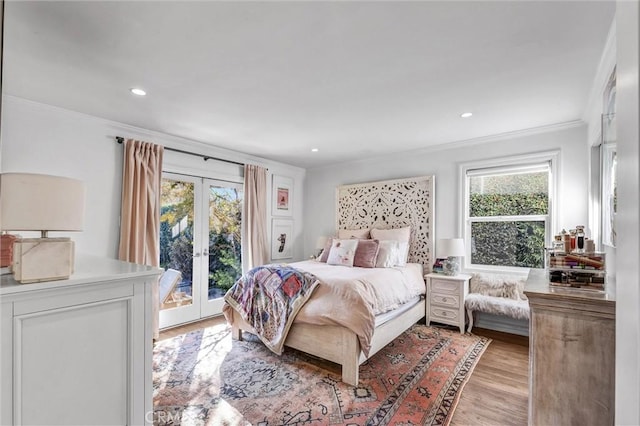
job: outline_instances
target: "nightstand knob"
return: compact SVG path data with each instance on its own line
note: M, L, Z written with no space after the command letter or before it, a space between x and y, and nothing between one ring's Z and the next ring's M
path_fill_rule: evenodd
M446 311L442 311L442 315L445 316L447 316L447 312Z
M445 296L443 299L443 302L447 302L447 298Z

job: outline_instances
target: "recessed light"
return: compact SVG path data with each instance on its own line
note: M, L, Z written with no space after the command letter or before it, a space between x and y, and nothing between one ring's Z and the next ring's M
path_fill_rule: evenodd
M146 95L146 91L142 90L144 89L136 88L132 88L130 89L131 93L132 93L138 96L144 96Z
M320 150L317 148L312 148L311 151L313 152L317 152Z
M460 115L461 118L468 118L472 116L474 114L470 112L465 112Z

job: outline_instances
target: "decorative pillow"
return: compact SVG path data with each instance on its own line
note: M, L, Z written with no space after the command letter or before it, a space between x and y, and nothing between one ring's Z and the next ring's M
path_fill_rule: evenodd
M359 230L338 230L338 238L343 239L355 238L362 239L369 239L370 237L370 233L369 229L363 229Z
M355 254L359 241L358 239L334 239L332 243L331 249L328 257L327 264L347 266L352 267L354 262Z
M356 250L354 259L353 266L368 268L376 268L376 262L379 249L379 240L365 240L363 239L358 241L358 245Z
M326 263L328 259L332 244L333 238L328 238L324 248L319 258L320 263L321 262L325 262Z
M399 262L403 267L406 262L408 257L410 240L410 227L403 227L405 228L391 229L371 229L371 238L377 239L381 241L386 240L395 240L401 243L406 243L406 247L404 246L400 248L402 249L401 256L401 262Z
M399 245L398 241L392 240L383 240L379 242L379 248L375 266L377 268L386 268L395 266L398 262L400 256L400 252Z

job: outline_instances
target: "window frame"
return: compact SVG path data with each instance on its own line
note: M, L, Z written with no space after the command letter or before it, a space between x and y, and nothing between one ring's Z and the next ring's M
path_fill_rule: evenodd
M498 271L526 273L530 267L500 266L477 264L471 264L471 226L472 220L469 215L470 199L470 177L481 175L491 172L504 173L511 171L515 172L548 168L550 174L549 179L549 211L547 215L507 216L474 217L473 223L480 219L484 222L500 222L529 220L534 221L545 220L545 247L550 246L553 232L557 223L558 183L560 150L556 150L477 161L461 163L459 169L460 197L459 202L460 210L459 234L464 239L466 252L463 262L463 268L467 271Z

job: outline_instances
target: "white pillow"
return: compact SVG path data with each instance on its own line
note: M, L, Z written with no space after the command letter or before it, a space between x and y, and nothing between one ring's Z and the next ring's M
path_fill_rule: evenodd
M327 260L327 264L334 265L339 265L352 267L354 262L355 254L358 244L358 239L334 239L332 243L331 249Z
M391 229L372 229L370 233L372 239L385 240L395 240L401 243L407 243L401 247L401 256L399 266L404 266L407 260L410 247L409 248L410 240L410 227L403 227L405 228Z
M396 266L399 262L401 256L400 247L400 243L395 240L384 240L379 242L379 248L375 268L386 268Z

